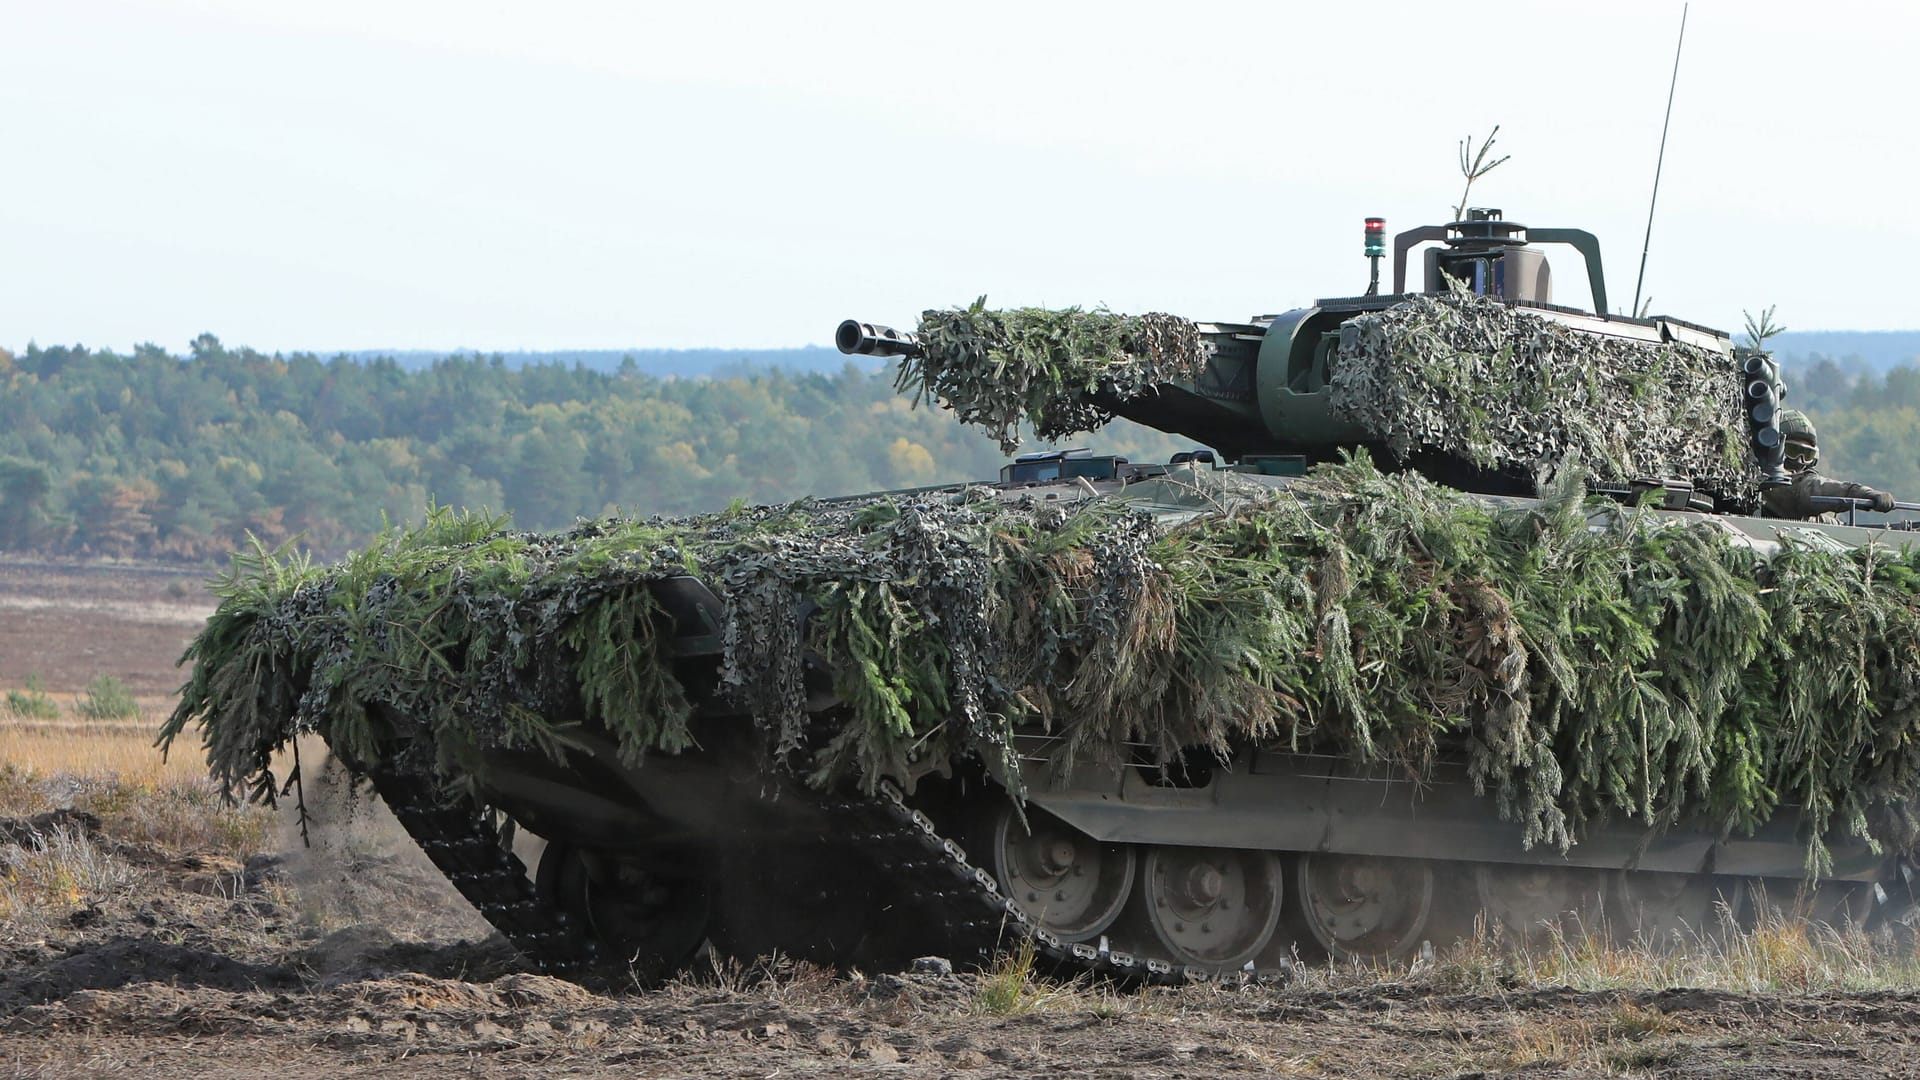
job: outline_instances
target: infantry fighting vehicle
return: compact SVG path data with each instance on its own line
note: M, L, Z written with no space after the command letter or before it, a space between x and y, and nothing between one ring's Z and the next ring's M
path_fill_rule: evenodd
M1844 835L1831 837L1832 869L1814 883L1805 878L1806 839L1785 811L1752 836L1673 830L1651 835L1633 821L1596 826L1565 854L1545 845L1529 850L1455 765L1421 776L1268 746L1242 746L1226 759L1190 754L1170 768L1127 763L1059 769L1052 736L1036 731L1017 735L1026 780L1024 809L979 769L922 761L873 793L816 791L794 778L761 771L751 721L714 689L725 612L705 582L682 576L655 587L672 627L676 672L700 707L695 749L624 763L610 736L586 734L559 760L529 752L493 760L479 801L452 797L390 762L366 769L403 823L460 889L531 958L565 968L598 957L672 968L708 947L740 957L776 951L834 963L939 954L970 963L1023 937L1058 965L1156 980L1261 970L1298 956L1390 957L1461 932L1480 916L1519 937L1565 918L1651 938L1706 931L1766 896L1801 899L1823 919L1867 918L1903 888L1904 864ZM1202 324L1213 358L1199 378L1105 405L1119 415L1208 445L1163 466L1066 451L1021 456L998 479L1006 498L1125 498L1168 519L1195 512L1186 478L1194 470L1231 469L1273 487L1371 438L1329 409L1325 393L1344 323L1405 299L1409 257L1425 242L1422 292L1460 288L1506 300L1587 334L1699 346L1745 370L1752 459L1772 479L1780 476L1777 375L1765 357L1737 357L1728 335L1674 319L1609 316L1597 241L1585 231L1529 228L1480 210L1463 222L1400 233L1392 248L1393 293L1378 290L1385 230L1368 221L1375 284L1364 294L1241 323ZM1747 517L1754 505L1668 477L1648 477L1618 494L1712 519L1761 549L1790 529L1849 546L1870 542L1869 529ZM1525 477L1428 452L1401 463L1455 487L1506 499L1532 494ZM1595 312L1554 305L1545 243L1569 246L1581 257ZM846 353L903 355L921 347L913 335L849 320L837 334ZM476 809L482 802L546 841L533 876ZM837 705L823 681L808 685L809 708L827 715Z

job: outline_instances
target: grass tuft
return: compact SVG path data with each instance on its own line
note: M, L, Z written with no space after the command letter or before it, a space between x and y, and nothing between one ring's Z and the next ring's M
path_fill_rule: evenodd
M1071 990L1043 987L1037 980L1035 970L1036 951L1031 939L1023 939L1017 947L1004 953L988 971L981 975L972 995L973 1006L977 1011L991 1016L1004 1017L1030 1012L1049 1000L1055 1000Z
M28 720L55 720L60 714L58 705L45 690L44 686L38 676L30 674L25 677L24 687L7 691L5 701L7 714L17 719Z
M117 676L103 674L93 679L86 688L85 697L76 703L75 710L85 719L101 722L137 719L142 715L142 709L132 693Z
M129 895L143 878L140 871L81 832L62 828L53 830L40 847L0 846L0 923L17 932L56 924L79 912L99 908L113 900Z

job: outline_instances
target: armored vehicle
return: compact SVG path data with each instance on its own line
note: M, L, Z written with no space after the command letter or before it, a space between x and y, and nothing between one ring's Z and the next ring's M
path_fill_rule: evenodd
M1294 716L1287 730L1258 715L1206 746L1132 728L1092 749L1040 705L1000 735L959 738L997 723L993 702L1018 702L1003 673L954 645L906 658L884 643L927 640L916 620L952 619L981 580L913 581L899 595L948 597L945 608L887 608L899 626L771 641L740 616L764 582L756 562L736 561L727 575L653 570L626 578L649 597L644 613L569 631L568 658L607 648L655 649L667 676L656 690L685 720L638 753L628 737L646 703L573 682L537 657L498 677L545 688L522 699L573 721L555 739L456 736L402 694L357 702L354 727L320 728L464 895L535 962L567 972L607 961L669 971L709 948L741 958L776 952L825 962L882 963L933 953L971 964L1024 941L1051 964L1154 981L1269 970L1297 957L1393 957L1465 932L1478 919L1520 939L1549 927L1659 939L1701 934L1766 902L1795 902L1819 919L1868 920L1906 895L1907 857L1855 823L1797 810L1786 791L1758 817L1691 815L1653 791L1615 794L1649 812L1598 814L1555 832L1496 799L1498 784L1475 764L1490 729L1456 724L1418 766L1315 741L1321 719L1272 684L1260 701ZM1558 448L1500 428L1497 452L1398 424L1394 410L1469 392L1394 385L1365 401L1351 382L1388 317L1428 301L1525 320L1525 333L1562 354L1592 346L1632 363L1677 348L1717 381L1705 392L1728 422L1703 457L1681 446L1643 474L1638 449L1662 433L1630 430L1611 459L1584 462L1589 489L1616 500L1577 503L1597 534L1615 515L1670 523L1718 551L1839 553L1886 549L1897 562L1911 532L1755 517L1760 489L1781 479L1778 369L1721 332L1675 319L1610 316L1596 239L1576 229L1532 229L1479 209L1465 221L1402 233L1393 241L1391 294L1378 289L1385 230L1368 221L1374 283L1365 293L1242 322L1197 324L1198 362L1184 375L1123 392L1095 381L1082 389L1092 407L1205 444L1162 465L1069 450L1020 455L993 481L848 502L848 534L893 521L887 550L946 544L936 528L905 522L924 506L1002 504L1050 527L1090 506L1117 505L1115 536L1149 537L1214 514L1249 522L1356 454L1469 496L1459 514L1532 513ZM848 775L814 764L856 754L846 716L865 708L896 717L907 735ZM928 336L849 320L836 335L846 353L926 357ZM1556 305L1544 245L1566 245L1580 256L1595 311ZM864 572L781 609L797 627L843 620ZM259 699L290 715L322 689L325 657L289 660L290 684ZM409 588L480 608L464 570L417 585L380 577L360 609ZM751 522L724 524L730 547L814 558ZM1636 694L1692 694L1618 657L1584 656L1565 667L1619 663ZM1131 648L1123 629L1094 627L1078 646L1038 633L1032 651ZM929 658L952 673L937 701L889 670ZM1325 618L1300 648L1326 667L1336 651L1368 645L1357 630L1329 646ZM1300 604L1312 607L1345 556L1306 575ZM611 556L586 568L587 594L626 570ZM179 718L220 714L218 693L191 694ZM592 598L542 592L543 610L586 611ZM543 840L533 873L509 841L514 831ZM324 612L324 594L291 591L281 610ZM1365 687L1387 656L1361 656L1347 685ZM790 665L787 683L755 690L766 661ZM1424 243L1421 289L1407 290L1408 263ZM1434 701L1398 715L1454 714L1464 706ZM1555 703L1564 733L1578 726L1580 704ZM433 655L447 679L479 661ZM469 551L495 541L482 529L445 550ZM1376 353L1415 364L1425 363L1390 341ZM213 632L198 658L217 683ZM1096 592L1091 556L1085 580L1057 597ZM764 715L783 707L805 721L775 726ZM1495 700L1465 676L1454 689Z

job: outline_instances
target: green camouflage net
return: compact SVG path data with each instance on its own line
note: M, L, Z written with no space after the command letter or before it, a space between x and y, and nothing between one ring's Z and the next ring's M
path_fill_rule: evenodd
M450 787L481 783L497 747L560 753L603 730L629 763L694 745L701 723L657 633L651 581L693 573L724 602L722 690L763 732L766 768L797 770L816 785L868 785L904 769L909 755L975 759L1005 779L1011 730L1025 725L1059 734L1062 760L1121 760L1138 743L1165 764L1196 746L1222 754L1252 742L1422 769L1454 755L1531 844L1568 845L1599 819L1747 830L1792 803L1810 822L1809 869L1827 857L1820 837L1835 826L1910 848L1917 834L1910 803L1920 777L1920 562L1879 549L1841 551L1792 543L1766 561L1714 523L1674 519L1560 491L1538 504L1497 506L1355 459L1275 491L1241 479L1149 482L1128 490L1205 509L1157 518L1127 500L1007 501L980 491L769 508L669 521L604 520L561 534L514 533L492 518L441 511L331 568L260 550L236 562L217 612L188 650L193 675L161 738L167 744L197 721L216 778L271 794L273 754L298 732L318 731L350 762L424 758ZM843 707L809 717L800 664L809 650L825 662ZM794 616L800 601L819 605L803 626Z
M1564 464L1573 463L1594 483L1623 484L1642 478L1687 480L1737 506L1755 503L1758 474L1750 455L1738 365L1729 356L1685 343L1658 343L1588 333L1494 298L1456 293L1416 296L1378 312L1359 314L1344 324L1325 394L1332 416L1358 425L1399 459L1435 451L1484 468L1515 471L1541 484ZM903 360L897 386L951 407L963 422L983 427L1012 453L1024 420L1048 441L1096 429L1114 417L1094 400L1127 401L1150 395L1162 384L1197 380L1211 355L1195 324L1169 315L1123 316L1100 310L985 309L984 298L968 309L925 311L919 330L923 353Z
M1091 402L1090 395L1099 392L1124 400L1150 393L1161 383L1194 379L1210 356L1194 322L1169 314L1119 315L1104 310L986 309L984 296L968 309L924 311L918 331L922 352L903 359L896 379L899 390L912 390L917 400L938 400L952 409L963 422L983 427L1008 454L1020 445L1019 426L1027 420L1044 441L1095 430L1114 416Z
M1587 333L1495 299L1457 293L1417 296L1385 310L1356 316L1342 326L1338 356L1329 376L1329 403L1336 415L1367 428L1401 459L1416 451L1435 450L1485 467L1520 469L1541 482L1563 462L1576 462L1596 481L1619 484L1641 477L1687 479L1702 489L1751 503L1758 475L1748 453L1740 376L1732 358L1685 343L1653 343Z

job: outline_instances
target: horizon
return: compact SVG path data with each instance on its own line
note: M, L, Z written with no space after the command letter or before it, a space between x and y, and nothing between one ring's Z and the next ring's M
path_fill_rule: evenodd
M843 354L831 346L696 346L680 348L641 347L528 349L424 348L381 348L330 350L302 349L262 349L246 343L229 343L214 335L223 349L233 352L250 351L263 357L282 358L309 356L326 361L342 358L357 362L388 358L413 367L426 360L503 358L511 364L594 360L587 365L596 369L630 358L640 362L675 359L713 362L711 369L691 372L704 375L732 363L751 367L759 362L773 369L819 372L850 366L878 371L886 367L887 358ZM1775 343L1770 351L1785 360L1823 358L1841 362L1857 359L1873 370L1920 364L1920 330L1900 329L1850 330L1788 330L1769 336ZM1905 337L1915 340L1894 344L1894 351L1834 353L1820 347L1822 338L1865 339ZM28 348L84 348L126 356L145 346L161 348L171 356L187 356L191 350L168 350L151 342L142 342L131 348L96 347L78 343L71 345L37 345L7 350L23 356ZM827 359L831 366L787 366L778 361L819 355Z

